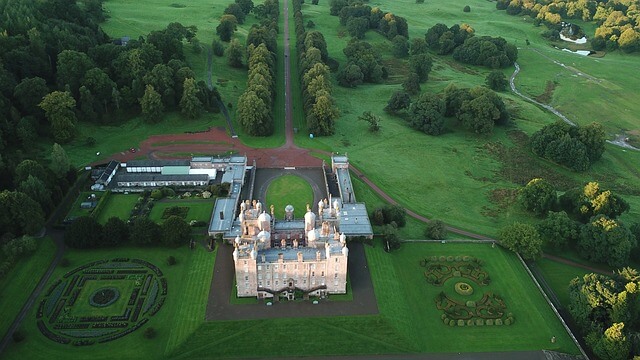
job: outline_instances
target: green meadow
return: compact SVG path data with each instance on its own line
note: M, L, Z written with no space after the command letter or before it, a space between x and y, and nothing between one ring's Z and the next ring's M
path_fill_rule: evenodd
M313 205L313 192L309 183L304 179L295 175L284 175L272 181L268 187L266 197L266 204L273 205L275 217L279 219L284 219L284 210L287 205L292 205L294 208L294 214L295 218L302 219L306 211L306 204ZM269 211L269 209L264 210Z

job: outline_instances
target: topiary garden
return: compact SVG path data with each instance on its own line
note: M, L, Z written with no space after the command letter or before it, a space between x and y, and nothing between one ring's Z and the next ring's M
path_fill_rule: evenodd
M419 265L425 268L424 274L427 281L430 285L442 289L435 298L436 307L443 312L441 319L445 325L454 326L474 326L511 325L514 321L513 314L509 313L505 302L500 296L491 292L489 287L491 282L489 275L482 267L482 260L469 256L432 256L421 261Z
M167 281L158 267L144 260L124 258L116 258L109 260L98 260L71 270L51 285L39 305L36 317L39 331L48 338L61 344L86 345L106 342L120 338L140 328L153 316L158 312L164 303L167 293Z

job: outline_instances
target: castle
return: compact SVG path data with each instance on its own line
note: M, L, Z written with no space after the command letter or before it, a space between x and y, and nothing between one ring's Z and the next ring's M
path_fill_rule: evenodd
M210 235L220 234L234 246L233 257L235 268L237 297L275 298L276 302L280 298L293 299L297 297L324 296L331 294L344 294L347 290L347 268L349 253L346 241L348 237L361 236L371 238L373 234L365 205L356 201L348 169L348 159L344 156L333 156L331 170L323 168L324 187L327 197L318 201L315 213L309 205L303 219L295 219L291 205L285 207L285 220L275 220L273 205L268 212L259 200L239 200L240 192L232 192L229 198L217 198L209 230Z

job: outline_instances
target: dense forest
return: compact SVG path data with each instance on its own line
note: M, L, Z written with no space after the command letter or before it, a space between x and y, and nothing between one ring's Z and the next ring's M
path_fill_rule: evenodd
M164 110L181 110L186 119L197 117L201 110L216 111L219 97L216 91L195 80L195 74L185 61L183 42L193 40L198 29L175 23L138 39L110 39L98 25L105 20L101 0L74 1L70 0L0 0L0 125L0 209L0 245L18 246L15 241L25 241L21 236L35 234L75 180L75 172L62 146L75 139L90 145L97 141L93 138L77 139L78 123L118 124L140 114L149 122L160 122ZM49 161L44 162L35 145L42 140L53 143ZM3 249L2 270L9 266L19 252Z
M543 23L557 32L562 31L562 22L577 19L585 21L595 21L598 27L593 35L589 34L592 47L596 50L613 50L620 49L626 52L640 51L640 1L635 0L503 0L498 0L496 6L498 10L503 10L512 15L529 15L536 19L537 24Z

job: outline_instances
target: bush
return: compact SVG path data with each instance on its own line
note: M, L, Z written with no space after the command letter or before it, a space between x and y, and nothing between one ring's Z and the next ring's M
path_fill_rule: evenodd
M470 6L466 5L463 9L463 12L467 12L467 13L471 11Z
M306 28L311 29L315 27L315 23L313 21L309 20L306 26Z
M214 55L221 57L224 55L224 46L222 42L216 39L214 40L213 41L212 46Z
M151 198L158 200L162 199L164 196L161 190L160 189L156 189L151 192Z
M156 331L153 327L150 327L144 330L143 336L147 339L152 339L156 337L157 336L157 332Z
M428 223L424 232L425 237L436 240L441 240L446 238L447 234L446 225L440 220L433 220Z
M25 338L25 336L23 332L19 330L17 330L12 334L12 338L15 343L19 343L23 341Z
M176 258L173 256L169 256L167 259L167 264L170 266L172 266L176 264L177 262Z
M61 259L61 260L59 264L61 267L65 268L69 266L70 266L70 260L68 258L65 258Z

